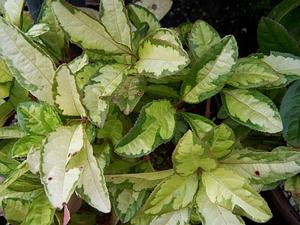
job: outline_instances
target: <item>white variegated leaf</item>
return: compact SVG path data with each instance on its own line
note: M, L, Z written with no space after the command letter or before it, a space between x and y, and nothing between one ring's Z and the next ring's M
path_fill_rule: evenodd
M189 220L189 212L188 208L183 208L183 209L167 213L156 217L151 221L150 225L184 225L188 224Z
M158 20L160 20L168 13L172 6L173 2L172 0L140 0L134 3L141 6L142 6L145 8L146 8L155 15Z
M231 118L237 122L242 124L252 129L264 132L272 133L276 133L282 131L283 127L280 115L274 103L267 97L259 92L254 90L232 89L223 89L223 94L222 99L228 113Z
M31 27L26 33L27 36L31 38L35 38L40 36L50 31L50 28L48 24L44 23L38 23L40 24L36 24Z
M25 1L23 0L3 0L4 2L5 16L11 24L12 24L18 27L21 27L22 18L22 14Z
M182 43L181 43L179 38L175 32L169 29L163 28L159 28L161 29L157 29L151 36L150 34L151 39L154 39L164 41L174 45L180 48L182 48Z

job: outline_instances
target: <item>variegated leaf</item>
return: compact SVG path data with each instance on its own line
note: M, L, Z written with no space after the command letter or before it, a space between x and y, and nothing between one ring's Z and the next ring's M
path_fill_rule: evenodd
M44 185L46 193L53 207L61 209L63 208L63 204L67 203L71 196L78 182L81 172L80 168L75 168L67 169L67 165L72 157L78 153L82 149L84 145L83 136L83 128L81 124L77 126L67 127L61 127L57 129L53 132L49 134L41 151L41 165L40 169L41 179Z
M173 30L164 28L159 28L161 29L158 29L153 33L149 36L152 39L164 41L174 45L180 48L182 48L182 44L178 36Z
M23 9L25 1L23 0L5 0L4 2L5 16L11 24L21 28L22 18Z
M190 103L198 103L218 93L222 89L229 77L229 73L236 62L238 54L236 41L233 36L228 36L223 38L221 42L212 47L196 64L192 69L190 76L184 83L182 89L182 97L185 102Z
M155 148L171 139L173 135L175 127L175 110L168 100L159 100L148 104L144 107L139 116L134 127L123 137L117 145L115 151L117 154L128 157L139 157L151 153Z
M49 104L53 104L52 91L52 85L55 72L53 63L50 58L38 50L34 44L26 38L24 34L12 26L6 23L3 18L0 18L0 52L6 61L9 68L13 75L16 79L23 87L29 91L36 97L41 100L48 102Z
M167 213L161 215L156 217L151 221L150 225L184 225L188 224L189 220L189 212L188 208L183 208L183 209Z
M138 52L139 59L136 63L135 68L137 72L146 76L158 79L162 77L169 76L174 74L184 68L188 65L190 61L188 55L182 48L164 41L159 40L155 39L146 39L140 46Z
M127 12L123 0L103 0L101 1L100 2L100 19L112 37L115 41L124 45L131 49L131 29L127 15Z
M172 6L173 2L172 0L140 0L134 3L148 9L149 11L155 15L158 20L160 20L168 13Z
M188 39L190 48L196 57L201 58L208 50L221 41L221 39L219 35L215 29L207 23L206 22L201 20L197 20L193 25Z
M267 97L259 92L254 90L232 89L224 89L223 92L222 100L230 117L237 122L242 124L252 129L264 132L272 133L276 133L282 131L283 127L280 115L274 103Z
M3 213L5 218L9 224L19 224L23 222L26 218L26 215L30 206L31 201L15 198L7 198L3 200L2 205L3 209Z
M13 126L8 126L0 127L0 139L12 139L21 138L25 136L26 134L19 126L11 125Z
M35 38L39 37L44 34L48 32L49 32L50 29L48 24L44 23L38 23L40 24L36 24L31 27L26 33L27 36L34 39Z
M16 141L11 151L11 154L13 158L22 157L26 157L31 148L33 148L37 150L39 150L43 142L44 138L43 136L33 135L28 135Z
M54 79L53 92L55 104L56 104L59 110L61 110L62 115L73 116L82 116L82 117L86 116L86 114L80 100L80 96L77 87L75 79L75 77L70 70L67 65L63 64L65 65L60 66L56 72L55 78Z
M204 172L202 176L202 180L206 190L207 195L211 202L219 205L231 211L236 210L239 214L247 217L256 222L262 223L267 221L273 216L267 204L261 196L247 183L246 179L239 175L234 172L234 171L222 168L219 168L215 170L210 172Z

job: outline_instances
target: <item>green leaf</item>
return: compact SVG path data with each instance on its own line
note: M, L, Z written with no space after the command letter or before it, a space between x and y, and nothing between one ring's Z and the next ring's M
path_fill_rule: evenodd
M149 11L145 8L139 5L131 4L128 5L128 10L129 18L136 28L140 28L143 24L143 23L147 23L149 25L149 29L148 32L151 33L160 28L160 24L156 17Z
M258 25L258 41L260 48L262 52L267 54L271 51L277 51L286 52L300 56L300 49L296 40L289 33L284 26L272 19L267 17L263 17L260 21Z
M292 193L292 195L294 199L299 205L300 197L299 199L300 185L300 176L298 175L296 175L286 180L284 184L284 190Z
M123 137L116 147L115 152L120 155L128 157L139 157L151 153L155 148L171 139L173 135L175 127L175 110L172 106L169 101L165 100L158 101L154 101L145 106L142 110L137 120L135 125L127 135Z
M146 76L158 79L162 77L169 76L174 74L184 68L188 65L190 61L188 56L186 52L182 48L172 44L165 41L158 40L154 39L146 39L140 46L138 52L139 59L136 63L135 68L137 72Z
M78 182L81 172L80 168L75 167L67 170L67 165L70 160L81 150L84 144L83 137L83 128L81 124L77 126L69 127L60 127L56 129L56 130L49 134L41 151L41 164L40 171L42 183L44 184L45 190L50 202L54 208L62 209L64 203L67 203L71 196Z
M15 79L14 81L11 88L10 92L10 96L9 101L16 109L17 105L23 102L29 101L30 100L28 91L21 86Z
M235 136L233 131L230 127L225 124L222 124L217 127L213 128L203 139L206 149L209 153L209 156L216 159L220 159L223 158L229 154L230 154L235 143Z
M84 87L83 92L82 102L87 112L89 118L95 125L99 127L103 127L105 121L109 110L109 102L107 97L111 97L123 80L123 78L126 74L127 66L119 64L114 64L112 65L107 65L101 68L96 76L92 77L89 84Z
M300 76L300 57L295 56L290 54L277 52L271 52L270 55L264 57L262 60L268 64L276 71L282 74L286 75L287 78L294 75L295 76Z
M112 99L113 101L125 115L129 115L134 109L137 104L142 97L144 93L144 91L146 87L146 80L141 77L132 76L128 76L125 80L120 86L115 93Z
M23 222L26 218L26 213L27 213L30 206L30 201L16 198L5 198L2 203L3 207L3 211L5 219L6 219L9 224L18 224Z
M66 36L64 32L61 28L57 19L55 16L53 11L51 7L51 0L44 0L43 3L39 16L38 21L38 23L44 23L48 25L49 27L49 31L40 36L40 37L43 42L47 46L47 51L48 51L57 58L57 59L62 60L64 59L65 55L64 51L67 46L67 40Z
M53 221L55 210L51 205L47 197L44 192L41 192L33 201L30 206L25 218L22 224L27 225L33 225L37 224L42 225L51 225Z
M4 59L0 58L0 83L6 83L13 80L13 78L11 73Z
M8 24L0 17L0 52L6 61L9 68L13 75L20 84L23 87L32 93L36 97L41 100L45 101L51 104L53 103L52 94L52 85L55 72L53 63L50 58L38 50L36 46L27 39L25 35L18 30L12 26Z
M300 94L299 96L300 90L300 81L297 81L289 87L282 100L282 102L280 108L280 113L282 118L283 126L283 136L289 145L296 146L297 148L300 144L300 127L297 125L300 123L300 119L299 115L300 111L300 104L299 100Z
M103 51L111 53L130 53L130 49L114 41L105 28L101 23L89 16L83 12L73 7L65 5L59 0L56 0L51 3L54 12L60 24L64 30L69 36L72 42L79 45L84 49L97 50Z
M198 212L200 213L202 222L203 225L219 224L226 225L243 225L245 224L240 216L234 214L229 210L218 205L218 204L211 202L207 195L206 191L204 186L200 186L197 193L196 201Z
M21 126L24 131L30 134L43 135L45 135L53 131L58 127L62 125L62 123L58 115L52 106L42 102L25 102L20 104L19 104L17 108L17 117L19 125Z
M44 138L43 136L31 135L27 135L16 141L11 151L13 153L11 153L13 158L22 157L28 156L27 155L31 148L34 148L35 150L39 150L42 144Z
M254 184L270 184L290 177L300 172L300 155L298 152L282 150L283 151L264 152L258 151L242 150L244 151L239 151L224 159L219 162L219 166L230 169L237 172L244 177L250 180Z
M196 173L188 176L183 177L178 175L173 175L164 181L161 182L154 190L146 202L143 208L144 212L148 214L154 215L166 213L177 210L185 208L189 203L191 203L197 190L198 186L198 179Z
M198 168L202 168L205 170L214 169L217 165L215 161L204 156L203 157L205 150L198 142L197 137L195 137L191 131L188 131L179 141L173 153L172 158L173 165L175 172L182 176L186 176L194 173Z
M128 18L126 9L123 0L103 0L101 1L100 2L100 19L112 37L115 41L124 45L131 49L131 29Z
M19 127L14 125L10 126L0 127L0 139L10 139L21 138L25 136L26 135L24 131Z
M155 15L155 17L159 20L161 20L169 11L170 10L173 3L172 0L141 0L134 3L145 8Z
M8 83L0 83L0 99L3 99L9 97L11 86L11 82L6 82Z
M216 126L212 121L203 116L191 113L185 112L180 114L183 116L183 117L188 123L193 132L201 139L210 131Z
M236 62L238 55L237 45L235 40L233 36L228 36L223 38L221 42L212 47L193 67L191 73L189 77L184 83L182 87L182 97L185 102L190 103L198 103L218 93L222 89L229 77L229 73Z
M188 224L189 220L189 212L188 208L185 208L183 209L167 213L156 217L151 221L150 225L175 225L173 224L180 225L184 225Z
M4 126L6 122L14 112L12 111L14 110L13 105L9 102L5 102L5 101L0 104L0 127Z
M146 92L151 95L156 96L169 98L178 99L180 98L180 96L177 90L172 87L166 85L152 84L153 85L148 85L146 88Z
M261 196L247 183L246 179L242 177L229 169L219 168L215 170L210 172L204 172L202 176L202 180L204 184L206 191L208 197L212 203L215 203L231 211L235 210L239 214L247 217L256 222L262 223L267 221L273 216L267 204Z
M281 20L294 9L298 7L300 5L300 1L298 0L285 0L276 5L268 15L268 17L269 17L277 21L279 21Z
M264 61L255 57L248 57L246 58L241 58L236 65L231 73L231 77L228 81L229 84L237 88L246 89L251 88L255 88L264 86L264 85L273 83L279 80L280 77L276 71Z
M84 134L84 144L82 152L85 155L83 156L84 160L82 164L83 170L82 168L82 173L79 180L76 191L82 199L84 199L88 204L102 212L107 213L111 212L111 205L108 192L106 185L104 176L101 168L93 154L93 147L89 142L87 138L86 134Z
M215 29L207 23L206 22L201 20L197 20L193 25L188 38L189 46L192 51L196 57L201 58L208 50L221 41L221 39L219 35Z
M63 64L65 65L60 66L56 72L56 74L54 80L53 90L54 98L55 103L63 115L72 116L82 116L82 117L86 116L86 114L84 109L80 101L80 97L76 84L75 77L70 70L67 65Z
M9 22L17 27L21 27L22 23L22 17L23 9L25 1L23 0L6 0L4 4L5 13L5 17Z
M276 133L282 131L282 122L278 111L274 103L267 97L259 92L254 90L232 89L224 89L223 92L222 100L230 117L237 122L252 129L264 132L272 133Z

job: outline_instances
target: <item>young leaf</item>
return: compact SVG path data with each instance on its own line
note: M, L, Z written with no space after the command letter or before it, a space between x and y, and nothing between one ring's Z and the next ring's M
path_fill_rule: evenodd
M208 169L213 169L215 168L217 164L212 160L203 157L204 151L205 150L198 142L197 144L197 139L193 134L191 131L188 131L179 141L173 153L172 158L173 165L175 172L181 175L182 176L186 176L194 173L198 168L203 166L205 170ZM209 160L209 167L207 167L208 163L207 163Z
M23 157L27 156L28 153L31 148L34 148L35 150L39 150L42 144L44 138L43 136L31 135L27 135L16 141L11 151L12 157L15 158L19 157Z
M280 78L277 72L270 66L262 60L255 57L248 57L246 58L241 58L236 65L231 73L230 79L228 81L229 84L237 88L245 89L261 87L267 84L274 83Z
M281 120L280 115L274 103L270 99L259 92L254 90L232 89L224 89L223 92L222 100L230 117L237 122L242 124L252 129L264 132L272 133L276 133L282 131L282 124Z
M36 24L31 27L26 33L27 36L34 39L35 38L39 37L44 34L48 32L49 32L50 29L48 24L44 23L38 23L40 24Z
M110 212L111 208L111 204L109 198L109 196L104 177L103 172L101 168L93 154L93 147L89 142L87 138L86 134L84 134L84 149L82 150L84 155L84 160L82 166L83 166L82 173L81 177L80 177L76 191L82 199L84 199L88 204L102 212L106 213Z
M205 188L205 187L201 186L200 187L197 193L196 202L198 211L201 215L202 224L205 225L217 224L228 225L243 225L245 224L240 216L237 216L227 209L222 207L215 203L211 202L207 195Z
M212 47L196 64L192 69L190 77L185 81L182 87L182 97L185 102L190 103L198 103L218 93L222 89L226 82L229 77L229 73L236 62L238 54L236 41L233 36L228 36L223 38L221 42Z
M271 52L270 55L264 57L262 60L268 64L276 71L282 74L287 75L287 77L294 75L296 76L300 76L300 57L295 56L290 54L277 52Z
M190 61L188 56L186 52L182 48L164 41L153 39L146 39L140 46L138 52L139 59L136 63L135 68L137 72L146 76L158 79L162 77L173 75L175 73L186 67Z
M112 99L113 101L125 115L129 115L134 109L137 104L142 97L144 93L144 91L146 87L146 80L141 77L132 76L128 76L125 80L120 86L117 90Z
M210 172L204 172L202 176L202 180L204 184L206 191L208 197L212 203L215 203L231 211L236 210L239 214L247 217L256 222L262 223L267 221L273 216L267 204L261 196L247 183L246 179L242 177L229 169L219 168L215 170Z
M56 17L55 16L51 6L51 0L44 0L43 3L39 16L38 21L39 24L43 23L47 24L49 28L48 32L41 35L40 37L43 42L46 46L50 47L46 49L59 60L63 60L65 55L64 51L67 45L67 40L66 36L64 32L61 28Z
M244 151L239 151L224 159L219 162L221 167L227 168L237 172L244 177L250 180L254 184L270 184L290 177L300 172L300 153L292 151L288 151L284 150L283 151L263 152L258 151L242 150Z
M171 1L173 0L140 0L134 3L147 9L156 16L157 19L160 20L168 13L171 8L173 2Z
M53 91L55 104L56 104L59 110L61 110L62 114L62 115L73 116L82 116L82 117L86 116L85 111L80 101L80 96L78 92L75 80L75 77L71 72L67 65L63 64L65 65L60 66L56 72L56 74L54 80Z
M126 74L127 66L119 64L115 64L111 65L107 65L101 68L96 76L92 77L90 83L84 87L83 92L82 102L87 111L88 116L95 125L102 128L106 119L109 108L109 103L107 98L113 95L116 90L123 80L123 78Z
M183 177L178 175L173 175L164 181L161 182L154 190L146 202L143 208L144 212L148 214L154 215L166 213L177 210L185 208L193 199L198 187L198 179L196 173L188 176Z
M39 224L40 225L51 225L53 221L55 210L51 205L47 197L44 192L41 192L38 196L37 195L31 204L24 220L22 224L27 225Z
M41 135L46 135L51 132L55 130L58 127L62 125L60 118L56 112L53 107L45 103L39 102L25 102L20 104L19 104L17 108L17 116L19 125L21 126L24 131L30 134Z
M53 207L60 209L63 209L63 204L67 203L71 196L78 182L81 171L80 168L75 167L67 170L67 165L71 158L82 149L83 145L83 128L81 124L77 126L69 127L59 127L53 132L49 134L41 151L41 165L40 169L41 179L44 185L46 193Z
M172 106L169 101L165 100L161 100L159 101L155 101L145 106L141 112L139 117L135 125L131 130L117 145L115 151L117 154L128 157L139 157L151 153L155 148L171 139L175 128L175 110Z
M197 136L201 139L210 131L216 126L212 121L203 116L186 112L185 112L181 114L183 117L188 123L190 127Z
M131 49L131 29L127 15L127 13L123 0L103 0L101 1L100 2L100 19L112 37L115 41L124 45Z
M48 102L49 104L53 104L52 93L52 85L55 72L53 63L49 57L39 51L20 31L5 22L3 18L0 18L0 51L13 75L20 84L23 87L32 93L36 97L41 100Z
M64 5L60 0L56 0L51 3L54 12L60 24L64 30L70 37L71 41L85 49L96 50L104 51L110 53L130 53L130 49L127 47L118 43L114 41L105 28L102 24L94 19L83 12L69 5Z
M188 208L183 208L183 209L167 213L161 215L156 217L151 221L150 225L175 225L173 224L180 225L184 225L188 224L189 220L189 212Z
M300 127L296 124L300 124L300 119L299 115L300 111L300 100L299 102L300 94L299 96L300 90L300 81L297 81L289 87L282 101L280 108L280 113L282 118L283 126L283 136L288 143L290 145L298 147L300 144L300 133L299 131Z
M197 20L193 25L188 38L189 46L192 51L196 57L201 58L208 50L221 41L221 39L219 35L215 29L207 23L206 22L201 20Z
M159 22L155 16L149 11L145 8L139 5L131 4L129 4L128 7L129 18L136 28L140 28L143 24L143 23L147 23L149 25L149 29L148 32L151 33L160 28L160 26Z
M24 4L25 3L24 0L6 0L4 4L5 13L5 17L7 18L9 22L17 27L21 27L22 25L22 16Z

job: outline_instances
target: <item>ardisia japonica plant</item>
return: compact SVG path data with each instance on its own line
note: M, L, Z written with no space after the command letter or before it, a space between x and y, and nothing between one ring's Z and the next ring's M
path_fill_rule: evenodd
M235 225L244 224L242 216L260 223L268 221L273 215L259 191L275 188L281 181L300 173L300 153L285 145L281 138L282 120L275 103L277 99L274 91L300 78L300 57L273 51L269 55L257 54L238 59L237 43L231 34L222 38L210 25L201 20L169 29L162 28L155 14L163 17L165 7L158 5L152 7L154 14L141 5L131 4L125 7L123 0L100 0L100 14L90 9L79 9L59 0L45 0L37 23L33 24L27 12L23 10L23 1L8 1L3 4L3 15L0 19L0 88L1 92L0 127L0 173L4 180L0 186L0 200L6 219L12 224L32 225L67 224L71 218L70 224L93 224L172 225L176 224ZM172 157L172 165L163 170L157 170L166 159L158 155L169 150ZM219 111L217 119L212 113L210 107L215 100ZM74 44L83 50L74 59ZM206 117L199 113L201 107L206 107Z

